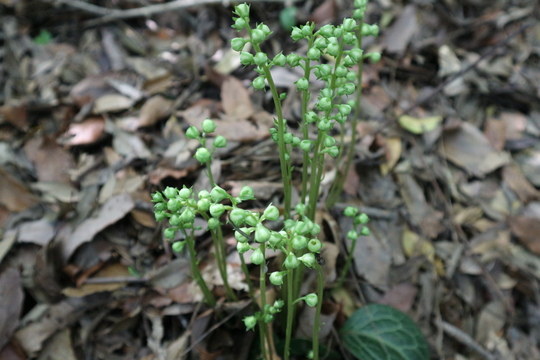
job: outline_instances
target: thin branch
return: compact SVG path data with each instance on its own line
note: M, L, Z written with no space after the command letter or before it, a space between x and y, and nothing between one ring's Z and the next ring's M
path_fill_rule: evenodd
M453 338L458 341L472 350L476 352L488 360L497 360L498 358L494 355L485 349L479 344L469 335L462 330L455 326L445 321L441 321L441 325L444 332L451 336Z
M102 17L84 22L84 26L89 27L99 25L117 20L140 17L146 17L160 13L168 12L185 8L190 7L211 4L221 4L225 6L229 5L231 1L219 0L177 0L166 3L146 6L138 8L123 10L105 8L93 5L80 0L49 0L49 2L73 7L93 14L102 15ZM247 0L247 2L253 3L258 2L287 2L287 0ZM292 0L293 3L300 0Z

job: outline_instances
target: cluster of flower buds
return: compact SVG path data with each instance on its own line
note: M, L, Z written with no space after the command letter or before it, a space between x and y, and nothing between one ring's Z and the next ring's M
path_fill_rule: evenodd
M350 230L347 234L347 238L351 240L356 240L360 236L366 236L370 235L370 230L366 225L370 220L368 215L364 213L359 213L359 209L354 207L350 206L344 210L344 215L353 219L353 223L356 229Z
M214 121L210 119L204 119L201 126L202 133L194 126L190 126L186 131L186 136L190 139L194 139L199 141L202 146L197 149L194 156L201 164L205 164L211 161L214 152L216 148L223 148L227 146L227 142L225 138L221 134L215 137L211 147L209 150L206 146L206 138L207 134L213 133L217 127Z
M262 312L258 312L253 315L244 317L243 321L246 327L246 330L252 330L257 324L260 319L266 323L271 323L274 319L274 315L280 312L283 308L285 304L283 300L276 300L273 305L266 304Z

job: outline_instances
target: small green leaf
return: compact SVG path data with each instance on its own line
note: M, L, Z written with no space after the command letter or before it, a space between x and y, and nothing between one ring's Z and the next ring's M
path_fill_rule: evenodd
M347 321L340 331L345 346L357 359L368 360L429 360L429 350L427 342L417 326L407 315L391 307L378 304L370 304L356 311Z
M420 134L431 131L435 129L439 126L443 119L443 117L438 115L424 118L415 118L407 115L403 115L398 118L398 123L405 129L414 134Z
M33 39L36 44L40 45L44 45L49 44L52 40L52 36L50 32L42 29L39 34L38 36L37 36Z
M295 26L296 25L296 21L295 16L296 18L297 8L293 6L291 7L287 7L283 9L280 13L279 18L281 24L284 29L288 31L291 31L294 25Z

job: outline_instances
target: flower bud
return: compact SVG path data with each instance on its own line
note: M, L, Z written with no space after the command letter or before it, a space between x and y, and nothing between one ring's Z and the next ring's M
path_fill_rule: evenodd
M358 76L357 75L354 71L348 71L345 77L346 80L351 82L355 82L356 81Z
M263 52L259 52L255 54L254 59L254 63L259 66L263 66L263 65L267 64L268 60L267 54Z
M366 224L368 223L370 219L368 215L364 213L362 213L358 215L355 220L355 223Z
M312 144L313 143L309 140L302 140L299 145L300 149L306 152L310 151Z
M379 28L378 25L374 24L370 26L371 37L372 36L377 36L379 32Z
M250 239L244 236L244 235L237 231L235 231L234 235L236 240L239 242L244 243L250 242L249 241ZM247 234L247 233L251 230L245 227L240 229L243 232Z
M284 262L284 266L288 269L293 269L298 267L299 265L299 261L297 257L292 253L289 253Z
M309 240L307 247L308 247L308 250L314 253L318 253L321 249L322 248L322 244L321 241L315 238Z
M229 194L222 188L216 185L211 191L210 195L211 199L215 202L219 202L227 198L229 198Z
M320 232L321 228L320 230L320 224L319 226L316 222L315 224L314 222L313 227L310 233L313 236L317 236Z
M307 209L306 205L302 203L298 203L294 208L297 214L300 215L304 215L306 213L306 209Z
M180 219L181 223L193 223L195 216L195 214L192 209L188 208L186 208L182 213L180 216Z
M172 199L167 202L167 209L172 212L175 212L179 210L183 206L181 202L179 200L175 199Z
M338 65L335 70L335 75L338 77L346 77L349 71L348 70L346 67L342 65Z
M271 234L270 230L265 227L261 224L258 224L256 227L254 238L256 242L262 243L266 242L270 239L271 235Z
M257 320L255 316L246 316L243 320L244 323L247 331L252 330L257 324Z
M173 251L178 253L182 252L183 249L185 245L185 242L183 241L177 241L172 244L172 249Z
M292 240L292 246L295 250L299 250L304 249L307 245L308 241L307 240L304 236L300 235L295 235Z
M364 17L365 13L365 9L355 9L353 13L353 18L357 20L362 20Z
M166 228L164 231L164 237L168 239L174 239L176 233L176 229L172 228Z
M318 296L314 293L313 293L306 295L304 298L304 300L308 306L313 307L314 307L317 305L318 301Z
M333 137L326 135L324 139L324 146L327 147L331 147L335 145L336 141Z
M276 249L280 248L283 244L284 240L280 234L278 232L272 231L271 234L271 236L268 242L268 243L272 248Z
M265 36L266 37L268 37L272 32L269 27L265 24L264 23L260 23L257 25L257 29L261 30Z
M154 206L154 211L157 212L162 212L166 210L167 210L167 203L165 202L159 202L161 203L156 203Z
M303 77L299 79L294 83L296 84L298 89L304 91L309 89L309 81L304 77Z
M256 248L250 258L252 263L256 265L261 265L265 260L264 254L262 252L260 248Z
M361 35L364 36L370 36L371 34L371 26L369 24L363 23L362 26L361 31Z
M356 27L357 25L356 21L350 18L345 18L343 21L342 26L345 31L349 32L353 31Z
M306 267L311 268L316 264L316 260L315 256L312 252L308 252L297 259L302 262Z
M362 227L360 235L364 236L368 236L370 235L370 231L368 227L364 226L365 227Z
M163 194L159 192L156 192L152 194L152 202L160 202L164 201L164 199Z
M358 211L359 211L358 208L350 206L349 206L347 207L346 207L343 213L346 217L351 217L351 218L357 215Z
M343 36L343 42L347 45L353 46L357 44L357 38L355 34L353 33L345 33Z
M318 115L314 111L310 111L305 114L305 120L308 124L317 122L319 119Z
M317 125L318 129L321 131L327 131L331 130L333 126L333 122L326 118L323 118Z
M314 47L313 47L309 49L307 53L307 58L313 61L321 59L320 58L321 54L320 50Z
M279 219L280 213L277 207L273 205L269 205L265 210L263 214L263 218L271 221L275 221Z
M251 53L243 51L240 54L240 63L243 65L253 65L254 63L254 57Z
M250 250L251 250L251 246L246 242L238 242L236 246L236 248L239 254L243 254Z
M247 23L244 18L239 17L241 18L235 18L235 23L232 27L236 29L237 30L241 30L247 27Z
M259 223L259 214L254 212L248 212L248 215L246 216L245 223L249 225L254 227L258 225Z
M276 55L272 61L274 65L281 66L281 67L285 65L286 63L286 57L281 51L280 53Z
M209 220L208 218L208 228L211 230L217 230L221 225L220 221L218 219L214 218L210 218Z
M173 187L166 187L163 192L166 198L171 199L175 197L178 193L178 189Z
M161 222L162 221L166 218L167 218L167 214L163 211L159 211L154 213L155 219L157 222Z
M207 199L200 199L197 203L197 207L199 211L205 212L209 210L211 204L209 200Z
M262 42L266 39L266 37L263 31L259 29L253 29L251 33L251 38L253 43L258 44L259 44Z
M217 148L223 148L227 146L227 142L226 138L221 135L219 135L215 138L214 142L214 146Z
M328 42L324 37L320 37L316 39L313 45L314 45L314 47L320 50L322 50L327 46Z
M341 37L342 37L343 33L344 33L343 28L342 26L337 26L334 31L334 36L338 38Z
M354 84L350 83L346 83L339 87L338 90L338 94L341 95L351 95L355 92L356 88Z
M327 97L323 97L319 99L319 100L316 104L316 106L317 110L322 111L329 111L332 107L332 102L331 98Z
M203 164L211 160L211 154L208 150L208 149L201 147L202 148L198 148L194 156L194 158Z
M284 274L283 272L275 271L277 272L272 272L269 277L269 279L272 284L277 286L281 286L283 283Z
M339 148L337 146L333 146L327 149L326 148L326 152L332 157L335 158L339 155Z
M249 186L243 186L239 193L239 197L242 201L249 200L254 200L255 198L253 189Z
M198 139L200 136L200 134L198 130L195 126L190 126L186 131L186 136L191 139Z
M314 74L320 79L324 79L331 75L332 73L332 68L330 65L326 64L322 64L315 67L315 69Z
M291 32L291 38L295 41L296 41L300 40L304 38L304 36L302 33L301 29L297 27L293 27L292 31Z
M212 217L217 218L221 216L224 213L225 209L223 204L212 204L210 207L209 211Z
M185 200L189 198L190 197L192 193L192 189L191 188L187 188L184 186L180 191L179 189L179 194L178 192L179 197Z
M368 53L367 55L373 63L377 63L381 58L381 53L378 52Z
M255 78L252 83L253 87L257 90L261 90L265 88L265 78L264 76L260 76L256 78Z
M237 38L233 38L231 41L231 48L235 51L236 51L240 52L244 47L248 40L239 37Z
M329 38L333 36L334 28L334 26L330 24L326 24L328 25L325 25L319 29L318 34L324 37L325 38Z
M243 224L246 217L246 211L242 209L238 208L234 208L229 214L229 218L232 223L237 226L241 226Z
M213 120L209 119L205 119L202 123L202 131L205 133L210 133L214 132L217 127L217 126Z
M290 54L288 55L287 56L287 64L288 62L289 66L294 67L298 66L300 63L301 58L299 55L295 54Z
M335 43L329 43L326 49L326 53L331 56L335 57L338 55L340 48L339 44Z
M361 61L362 60L363 52L361 49L357 48L354 48L350 50L348 55L352 58L351 59L357 63Z
M358 233L354 230L349 230L347 234L347 238L351 240L356 240L358 237Z

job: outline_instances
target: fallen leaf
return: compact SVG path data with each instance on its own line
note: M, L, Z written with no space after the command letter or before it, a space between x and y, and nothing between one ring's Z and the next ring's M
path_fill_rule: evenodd
M75 162L71 153L60 147L51 137L43 136L45 137L31 139L25 144L24 149L26 156L34 163L39 181L49 181L70 184L70 176L69 171L75 167Z
M398 118L398 123L405 129L410 132L414 134L421 134L435 130L441 123L444 117L440 116L432 116L424 118L417 118L406 115L403 115Z
M313 12L309 18L309 21L314 23L319 26L330 23L335 19L336 15L336 5L335 0L325 0L322 4L315 8Z
M398 19L386 30L381 43L388 53L393 53L402 54L407 48L412 38L419 29L416 12L416 5L407 5L401 12Z
M518 216L509 216L508 222L512 231L519 241L535 254L540 255L540 218L536 217Z
M435 249L432 243L428 240L409 230L404 230L402 237L402 245L406 256L410 258L422 255L426 257L432 264L435 259Z
M154 124L159 120L169 115L170 115L172 109L173 101L162 96L156 95L147 100L142 107L138 117L132 117L120 120L119 127L129 131L134 131L142 127L150 126Z
M224 111L230 118L245 119L250 118L254 112L250 96L246 88L240 80L232 76L228 76L223 82L221 89L221 98ZM227 136L226 139L231 140Z
M23 183L0 167L0 177L2 186L0 186L0 203L4 204L10 211L16 212L23 211L30 207L38 204L39 202L38 198L33 194L30 191Z
M438 149L439 153L457 165L465 169L469 174L477 176L483 176L508 163L510 158L508 153L497 151L489 142L481 131L470 123L464 122L458 130L443 132L443 137Z
M503 181L513 190L522 202L527 203L531 201L540 199L540 193L526 178L521 171L518 165L513 163L502 168L502 173Z
M22 222L19 228L18 242L22 243L27 242L35 243L41 246L45 246L54 238L55 232L53 225L45 219L41 219L36 221Z
M24 296L22 289L19 271L10 267L6 267L0 274L0 299L2 299L0 303L0 349L6 345L17 327L19 322L19 317L22 309Z
M67 131L64 136L66 145L71 146L93 144L102 138L105 128L105 122L103 117L92 117L87 119L80 123L72 123Z
M92 110L96 114L101 114L109 112L116 112L128 109L132 107L135 102L134 100L126 96L119 94L113 94L106 94L99 97L95 100L94 105Z
M389 137L391 138L386 138L383 145L385 153L386 162L382 163L380 166L381 173L384 177L390 172L397 163L401 156L402 147L402 143L400 138L396 137Z
M111 282L95 283L87 283L75 288L69 287L62 290L63 294L69 297L82 297L99 292L112 291L125 287L127 283L119 280L115 281L117 279L127 278L130 274L127 267L119 263L112 263L97 272L91 277L88 279L97 278L101 280L111 279Z
M378 303L386 305L391 306L405 313L409 311L414 303L415 298L418 291L417 287L410 283L407 282L398 284L387 291Z
M52 359L73 360L77 360L73 346L72 339L71 341L72 333L70 329L62 329L62 330L54 334L46 343L43 350L40 354L37 360L48 360Z
M20 130L24 130L28 129L27 114L26 105L10 105L6 104L0 107L0 116L6 121L14 126Z
M67 260L80 245L93 239L95 235L110 225L115 223L121 219L131 211L135 205L130 195L128 194L121 194L111 198L97 211L97 215L95 217L86 219L80 224L77 227L69 237L62 240L62 254L64 259Z

